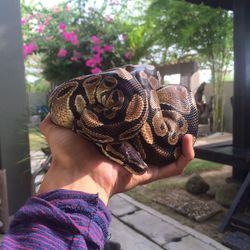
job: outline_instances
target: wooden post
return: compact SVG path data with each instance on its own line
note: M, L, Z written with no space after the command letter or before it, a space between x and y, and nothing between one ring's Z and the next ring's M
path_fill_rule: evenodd
M27 124L28 120L28 108L26 98L24 71L24 67L22 51L21 14L20 16L20 1L0 0L0 77L0 129L0 155L2 168L6 169L9 207L9 212L11 215L17 211L25 202L30 195L31 191L30 174L31 176L30 170L29 149Z

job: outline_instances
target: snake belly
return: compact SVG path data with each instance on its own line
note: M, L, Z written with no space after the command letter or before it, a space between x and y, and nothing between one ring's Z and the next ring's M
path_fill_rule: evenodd
M97 74L78 77L68 81L58 86L51 94L49 100L51 119L55 124L71 129L97 145L108 158L122 165L129 171L134 174L143 174L148 169L148 165L163 166L176 160L180 156L181 150L181 138L187 133L192 134L195 142L198 130L198 113L194 99L191 92L185 87L181 85L171 85L161 86L161 78L159 72L151 65L124 65L126 66L111 69L107 71Z

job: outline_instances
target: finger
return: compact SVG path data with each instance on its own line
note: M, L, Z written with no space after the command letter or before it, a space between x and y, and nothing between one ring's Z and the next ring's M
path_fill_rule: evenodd
M161 168L158 169L158 176L154 177L157 179L160 179L170 177L168 176L173 176L181 174L190 161L194 159L195 153L194 155L193 143L193 139L192 135L188 134L182 138L182 147L181 149L182 153L178 159L177 160L177 161L165 167Z
M144 175L137 177L138 179L138 183L142 185L158 180L167 178L173 176L178 175L182 173L182 169L178 168L177 167L176 163L172 163L165 166L160 167L158 166L151 166L150 168Z
M187 165L190 161L194 159L195 155L194 149L193 146L193 139L192 135L188 134L184 136L182 140L182 153L180 157L179 158L176 163L177 165L177 167L182 167Z
M147 172L141 176L135 176L135 178L139 184L144 184L157 180L181 174L189 162L194 159L193 139L191 135L188 134L183 137L182 142L182 153L181 155L176 162L167 165L163 167L153 166L151 166Z

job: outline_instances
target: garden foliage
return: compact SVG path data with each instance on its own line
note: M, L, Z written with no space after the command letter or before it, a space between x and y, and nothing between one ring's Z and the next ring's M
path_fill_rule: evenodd
M51 9L46 8L40 4L27 5L24 0L22 3L22 18L23 38L24 42L23 47L23 55L27 63L31 55L40 55L44 78L52 83L57 84L77 76L82 75L98 73L104 70L129 63L131 61L133 54L131 49L128 45L128 37L123 27L118 19L113 15L111 10L119 3L113 0L106 3L106 1L100 6L95 5L92 1L82 0L64 1ZM105 14L109 8L111 15Z

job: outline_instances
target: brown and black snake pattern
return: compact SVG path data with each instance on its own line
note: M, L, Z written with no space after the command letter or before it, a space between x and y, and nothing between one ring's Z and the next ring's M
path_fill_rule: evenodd
M179 85L171 85L161 86L160 81L160 76L153 66L149 65L126 65L126 66L109 70L99 74L82 76L71 80L62 84L53 91L49 99L51 118L54 123L60 126L72 129L79 134L98 145L106 156L122 165L131 172L137 174L143 174L148 167L148 164L162 166L174 161L180 156L181 137L188 133L193 135L194 141L197 135L198 127L198 114L195 102L190 91L186 87Z

